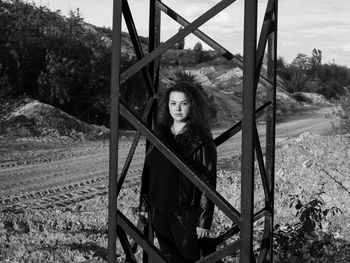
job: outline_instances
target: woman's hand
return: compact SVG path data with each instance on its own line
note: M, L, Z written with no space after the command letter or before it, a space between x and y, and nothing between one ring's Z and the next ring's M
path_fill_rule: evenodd
M196 229L197 234L197 238L199 239L203 238L208 235L209 231L209 230L198 227Z

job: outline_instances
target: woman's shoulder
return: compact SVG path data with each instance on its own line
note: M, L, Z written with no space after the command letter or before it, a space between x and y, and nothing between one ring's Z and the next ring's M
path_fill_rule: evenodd
M212 141L213 139L212 134L209 128L210 127L207 127L203 125L198 125L197 128L197 134L203 142Z
M205 126L199 124L195 125L190 125L188 130L187 137L195 142L199 143L200 144L207 143L213 141L213 138L210 129Z

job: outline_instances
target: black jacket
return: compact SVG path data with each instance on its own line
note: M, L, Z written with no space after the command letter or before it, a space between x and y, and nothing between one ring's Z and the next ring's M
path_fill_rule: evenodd
M217 157L216 148L210 131L199 127L189 126L184 131L184 132L174 137L169 131L158 132L161 138L179 155L184 158L187 163L191 167L201 176L204 181L215 189L216 187L216 165ZM179 207L185 207L192 206L197 207L199 212L198 227L209 229L211 225L214 211L214 204L208 199L206 195L197 189L187 177L179 171L180 181L178 197L179 203ZM150 172L143 168L140 203L140 211L146 212L149 208L149 200L148 185ZM150 146L147 152L149 154L152 150L153 146Z

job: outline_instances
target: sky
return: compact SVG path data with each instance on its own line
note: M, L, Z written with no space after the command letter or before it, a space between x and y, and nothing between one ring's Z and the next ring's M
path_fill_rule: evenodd
M299 52L311 56L313 48L322 50L322 63L333 63L350 68L350 0L279 0L278 23L278 56L282 57L290 64ZM237 0L218 15L199 28L216 41L234 54L238 53L243 54L243 30L244 0ZM113 0L29 0L40 5L44 5L53 10L61 10L63 15L67 15L69 11L79 9L82 16L86 22L99 26L112 27L112 18ZM161 1L177 12L187 20L191 22L220 1L218 0L165 0ZM139 35L148 36L148 11L149 0L128 0ZM179 30L180 25L162 12L161 21L162 28L160 40L165 41ZM267 0L258 0L258 34L260 34L261 23L266 9ZM199 39L194 36L187 36L185 40L185 48L192 48ZM123 24L123 31L128 31ZM204 48L208 47L202 42Z

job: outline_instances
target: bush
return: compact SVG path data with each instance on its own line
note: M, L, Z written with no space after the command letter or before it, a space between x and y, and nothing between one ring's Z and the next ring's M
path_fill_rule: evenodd
M309 98L305 97L302 93L297 92L290 95L295 99L295 100L299 102L312 103L312 102Z
M291 224L285 224L284 226L276 225L274 233L274 251L278 262L335 262L335 257L339 251L337 251L336 240L331 232L324 228L330 223L329 218L342 211L338 208L334 207L328 209L324 209L325 203L321 197L322 192L316 195L316 198L307 203L302 203L301 198L297 195L292 196L291 199L290 207L293 207L297 210L296 215L298 218L298 222Z
M323 83L325 84L321 84L316 91L318 93L322 95L327 99L338 99L343 95L345 94L345 91L343 87L338 83Z

